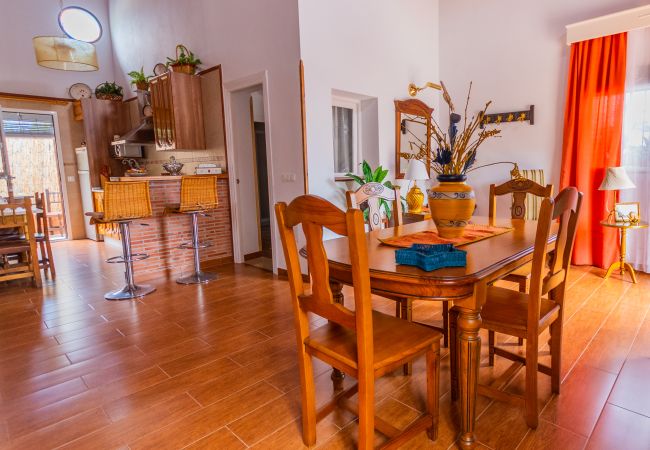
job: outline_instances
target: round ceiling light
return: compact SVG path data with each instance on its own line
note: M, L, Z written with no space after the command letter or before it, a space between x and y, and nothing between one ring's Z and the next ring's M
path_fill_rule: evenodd
M95 42L100 39L102 32L102 28L100 23L96 16L86 9L76 6L70 6L61 10L58 20L60 27L67 36L74 39L91 43Z

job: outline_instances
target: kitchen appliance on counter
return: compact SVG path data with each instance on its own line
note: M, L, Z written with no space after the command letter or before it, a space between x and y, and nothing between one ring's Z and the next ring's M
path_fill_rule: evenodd
M195 172L196 175L221 174L222 173L222 169L215 164L211 163L201 163L196 167Z
M92 190L93 187L91 183L89 167L87 147L83 146L75 149L80 187L82 204L84 226L87 238L97 241L102 240L100 236L97 233L96 226L90 224L90 217L86 216L86 213L90 212L94 212L94 208Z

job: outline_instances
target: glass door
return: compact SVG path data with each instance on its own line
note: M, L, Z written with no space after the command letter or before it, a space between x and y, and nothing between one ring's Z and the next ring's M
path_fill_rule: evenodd
M54 114L9 110L1 110L3 139L2 156L5 184L0 186L0 196L8 197L12 195L16 197L33 196L35 192L44 193L47 212L47 217L51 239L65 239L67 235L65 208L56 138Z

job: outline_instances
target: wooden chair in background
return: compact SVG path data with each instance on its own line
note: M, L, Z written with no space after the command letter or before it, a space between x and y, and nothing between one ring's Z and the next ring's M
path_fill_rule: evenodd
M50 239L48 212L45 193L35 193L34 196L35 200L34 205L40 212L36 211L35 213L36 231L35 238L40 250L39 265L47 277L48 270L52 280L56 279L56 273Z
M0 229L17 229L20 239L0 240L0 255L7 261L7 257L19 255L16 262L3 264L0 268L0 281L6 281L27 278L32 278L35 287L41 287L41 280L35 236L35 226L31 200L27 198L19 202L0 204Z
M540 202L543 198L551 197L553 194L553 186L549 184L545 186L539 184L532 180L525 178L517 178L499 185L491 184L489 192L489 220L492 225L496 218L497 197L512 194L511 214L511 218L524 220L528 219L531 220L537 218L538 210L533 208L535 205L529 199L533 197L539 198ZM519 284L519 292L526 292L531 270L531 264L529 263L517 269L502 279ZM493 332L489 332L489 346L493 349L495 337ZM517 344L522 345L524 340L519 339ZM493 355L491 351L490 361L493 362ZM521 172L538 172L536 171L525 170ZM526 206L530 203L530 207Z
M64 237L66 236L66 230L65 219L63 211L63 197L61 192L53 192L46 189L45 192L45 203L48 214L47 212L48 227L49 231L52 235Z
M426 429L430 439L436 440L438 422L439 382L439 346L441 334L434 330L377 312L372 310L369 269L363 216L361 210L353 209L343 212L322 198L306 195L293 200L288 206L284 203L276 204L276 215L287 267L295 320L301 384L303 439L304 445L311 446L316 443L316 424L339 404L357 413L359 417L359 431L358 448L363 449L373 448L375 428L390 439L387 448L395 448ZM402 431L374 416L374 387L375 379L396 369L422 354L426 354L427 386L427 413ZM346 309L342 304L335 303L330 286L328 259L323 246L323 227L348 238L352 269L355 310ZM347 390L339 392L331 402L316 411L315 390L311 357L316 357L358 380L358 384ZM306 291L301 272L294 228L300 224L306 238L307 256L311 277L311 292ZM310 331L308 313L316 314L328 320L326 325ZM358 406L349 404L348 398L358 392Z
M400 192L399 186L395 186L393 190L379 183L372 182L361 186L357 191L346 191L347 208L359 208L363 203L367 203L368 213L368 223L370 230L375 230L383 228L383 222L380 205L380 199L386 200L392 206L392 218L394 226L399 226L403 224L403 215ZM409 298L379 294L383 297L396 301L396 316L408 321L412 321L412 304L413 300ZM442 331L444 339L444 346L448 347L448 315L449 307L448 302L442 302L442 306L443 326L434 328ZM410 374L410 367L405 367L405 373Z
M564 295L583 194L571 187L562 191L555 199L544 198L540 209L533 257L529 293L493 286L488 287L485 303L481 312L482 327L488 330L526 339L525 357L498 347L492 348L495 354L512 360L514 365L524 364L526 372L525 392L522 396L502 391L500 386L505 386L509 380L498 380L499 386L479 384L478 394L524 407L526 422L532 428L536 428L538 423L537 370L551 376L552 393L560 394L560 370ZM551 367L538 363L539 335L550 326L550 343ZM559 218L559 225L557 238L550 252L548 242L552 225ZM452 308L452 321L456 320L456 311ZM504 373L513 375L517 372L509 370ZM451 387L457 394L457 386Z

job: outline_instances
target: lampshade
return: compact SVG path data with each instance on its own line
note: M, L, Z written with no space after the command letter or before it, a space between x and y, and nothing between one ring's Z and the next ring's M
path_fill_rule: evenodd
M415 181L422 180L428 180L430 177L427 171L425 164L420 160L412 159L409 163L404 179Z
M49 36L38 36L33 38L33 43L36 59L38 64L44 67L60 70L71 71L95 71L99 69L95 47L92 43L77 40L65 37Z
M636 187L632 181L629 177L624 167L610 167L606 169L605 176L598 190L613 190L630 189Z

